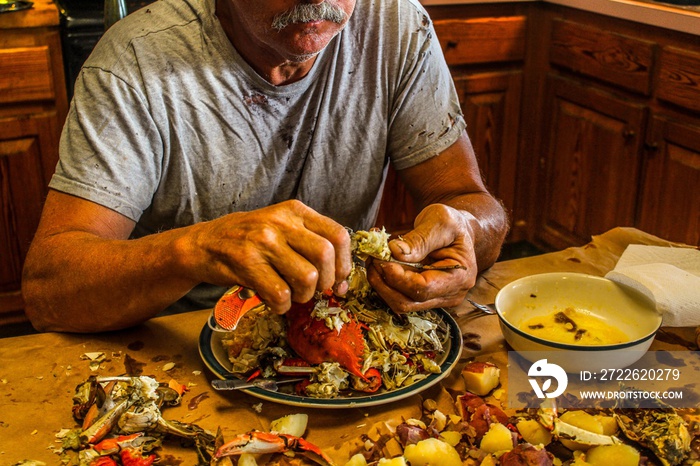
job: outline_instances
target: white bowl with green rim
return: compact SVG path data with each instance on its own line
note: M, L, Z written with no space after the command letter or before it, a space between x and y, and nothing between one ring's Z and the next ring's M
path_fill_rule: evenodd
M638 291L602 277L579 273L558 272L532 275L515 280L504 287L497 294L495 305L504 338L511 348L529 360L527 353L534 352L552 355L549 359L571 373L586 371L596 372L602 369L619 369L632 365L647 352L662 322L662 316L657 310L654 302ZM546 335L528 333L526 323L535 317L547 315L571 308L579 313L590 315L607 325L624 333L627 339L611 344L596 344L586 345L548 340Z

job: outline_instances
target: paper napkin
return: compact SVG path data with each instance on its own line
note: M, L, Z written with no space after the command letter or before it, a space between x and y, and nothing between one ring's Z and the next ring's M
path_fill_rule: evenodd
M641 292L655 302L657 310L663 315L663 325L670 327L691 327L700 325L700 249L637 245L629 245L623 253L613 271L607 273L606 278L631 287Z

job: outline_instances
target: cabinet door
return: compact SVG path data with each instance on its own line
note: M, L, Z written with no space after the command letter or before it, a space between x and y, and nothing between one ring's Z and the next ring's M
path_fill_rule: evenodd
M26 321L20 292L21 284L21 273L24 260L38 223L47 190L48 174L53 172L57 159L55 143L57 139L56 114L40 116L12 119L0 119L0 258L0 324Z
M545 137L544 157L540 163L545 172L539 196L543 201L538 239L555 248L586 244L592 235L602 233L615 226L634 226L639 167L639 157L645 112L644 108L591 88L582 83L551 77L548 81L548 96L545 108L549 110L543 130Z
M649 134L648 149L649 155L643 179L638 228L668 240L700 246L700 126L682 124L659 117L654 117Z
M518 146L519 110L521 95L522 73L518 71L455 75L454 79L467 125L467 130L476 154L482 175L490 191L501 200L511 213L515 207L515 192Z

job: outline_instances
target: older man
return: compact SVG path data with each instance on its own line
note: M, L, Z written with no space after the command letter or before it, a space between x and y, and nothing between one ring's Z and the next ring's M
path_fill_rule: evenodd
M288 310L292 301L305 302L317 291L333 288L342 295L351 265L349 238L344 226L365 230L374 223L388 163L392 163L423 209L415 221L415 229L390 245L396 259L465 266L447 271L421 271L377 260L369 269L370 282L392 308L401 312L460 304L481 269L490 266L497 256L508 225L500 204L484 189L450 76L429 19L417 0L161 0L120 21L107 32L81 71L61 141L61 158L51 183L42 219L26 262L23 286L28 315L36 329L80 332L118 329L139 323L166 309L174 311L212 307L225 288L237 283L257 290L266 304L278 313Z

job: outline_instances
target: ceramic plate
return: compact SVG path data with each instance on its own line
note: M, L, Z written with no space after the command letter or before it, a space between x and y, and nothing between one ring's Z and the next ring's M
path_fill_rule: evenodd
M409 386L390 391L381 391L368 395L356 393L351 396L343 396L331 399L323 399L301 396L258 388L241 389L244 392L264 400L295 406L323 408L349 408L379 405L403 399L418 393L430 387L449 375L450 371L459 359L462 348L462 336L458 325L448 312L438 308L439 314L448 326L449 338L440 363L441 373L430 375L424 379ZM206 366L212 371L214 375L222 379L233 379L237 378L230 372L231 365L221 342L224 333L212 331L209 325L205 325L201 332L199 342L199 352Z

